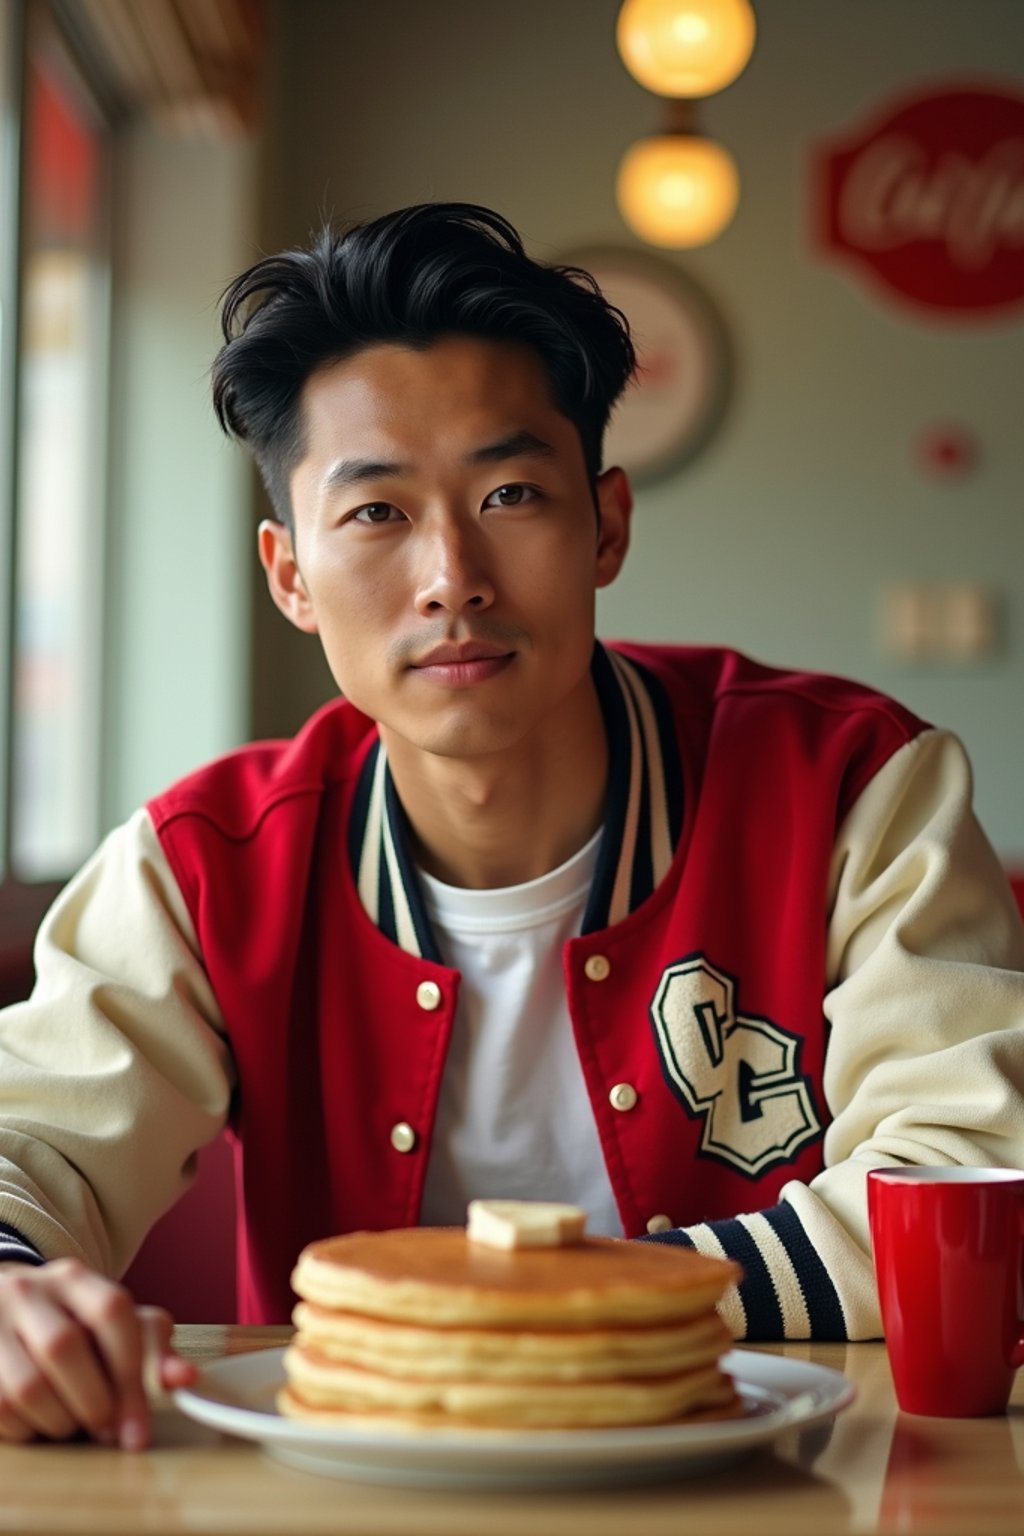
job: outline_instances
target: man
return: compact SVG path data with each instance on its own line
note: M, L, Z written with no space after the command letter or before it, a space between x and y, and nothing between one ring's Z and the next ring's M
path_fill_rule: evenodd
M237 752L171 788L112 836L58 902L41 930L34 999L0 1019L0 1210L7 1263L0 1277L0 1436L92 1434L140 1445L148 1432L139 1381L143 1323L116 1284L151 1221L185 1188L196 1150L229 1122L244 1146L242 1318L285 1319L291 1263L304 1242L334 1230L461 1221L470 1195L536 1196L584 1204L592 1230L687 1243L740 1258L746 1278L725 1309L738 1336L863 1337L879 1332L865 1216L864 1172L884 1163L1024 1163L1024 936L995 859L970 813L970 775L959 744L868 689L834 679L770 671L727 651L594 644L594 592L617 577L628 549L631 499L623 471L601 465L602 431L635 362L625 325L583 274L533 264L505 220L478 207L442 204L409 209L260 263L228 289L213 395L221 423L255 453L276 513L258 532L271 597L296 627L319 635L341 693L294 739ZM163 1380L185 1380L163 1316L155 1321Z

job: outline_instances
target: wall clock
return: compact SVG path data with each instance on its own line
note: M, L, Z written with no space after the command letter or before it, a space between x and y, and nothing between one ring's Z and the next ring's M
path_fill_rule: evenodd
M629 321L639 360L638 375L614 410L605 439L604 465L620 464L636 483L648 483L676 472L706 446L723 417L728 400L731 371L727 331L715 305L700 285L669 260L626 248L596 247L572 252L565 260L592 273L606 297L623 311Z

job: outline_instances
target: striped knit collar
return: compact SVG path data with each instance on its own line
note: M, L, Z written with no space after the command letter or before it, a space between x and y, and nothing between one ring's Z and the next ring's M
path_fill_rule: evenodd
M584 935L620 921L651 894L668 870L682 825L682 776L671 709L660 682L641 664L597 643L591 667L609 742L609 776L604 825L596 872L581 931ZM424 905L411 853L407 818L399 800L383 745L376 739L361 770L349 827L349 853L362 904L373 923L404 951L440 963L444 963Z

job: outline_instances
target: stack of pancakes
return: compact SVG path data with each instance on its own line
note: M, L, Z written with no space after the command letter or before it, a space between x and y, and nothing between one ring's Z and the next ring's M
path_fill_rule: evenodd
M733 1415L740 1409L731 1380L718 1366L732 1339L714 1308L727 1286L740 1277L736 1265L681 1248L584 1237L565 1246L496 1248L472 1241L461 1227L354 1233L311 1244L301 1255L291 1281L301 1300L295 1311L296 1335L285 1356L287 1384L277 1399L282 1413L318 1423L399 1429L466 1426L521 1430L639 1425Z

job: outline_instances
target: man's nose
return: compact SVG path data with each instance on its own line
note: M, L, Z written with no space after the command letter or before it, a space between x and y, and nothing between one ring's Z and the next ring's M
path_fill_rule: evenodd
M447 611L452 613L489 608L495 599L483 533L463 519L446 518L433 529L423 531L415 604L418 611L425 615Z

